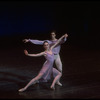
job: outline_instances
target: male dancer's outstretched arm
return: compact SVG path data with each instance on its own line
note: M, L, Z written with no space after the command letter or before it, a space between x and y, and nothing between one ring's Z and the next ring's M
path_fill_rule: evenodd
M37 45L43 45L44 41L47 41L51 45L53 40L53 41L57 39L55 38L56 35L55 34L53 35L53 32L51 33L51 40L35 40L35 39L25 39L23 40L24 43L30 42ZM61 44L64 43L67 40L67 37L65 37L62 39L59 44ZM55 36L54 36L55 35Z
M23 42L25 43L30 42L37 45L43 45L44 41L46 41L50 44L52 43L48 40L40 40L28 39L24 39Z

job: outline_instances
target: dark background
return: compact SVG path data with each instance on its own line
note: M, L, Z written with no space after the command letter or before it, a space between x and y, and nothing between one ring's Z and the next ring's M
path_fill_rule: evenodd
M0 4L0 37L1 41L0 43L1 45L12 44L16 45L15 40L17 43L19 42L24 38L36 38L41 39L45 36L47 37L49 33L53 30L56 30L58 34L58 37L67 32L69 35L69 39L70 43L77 45L79 45L82 47L88 47L86 46L92 47L92 49L100 47L98 45L100 41L100 32L99 28L100 22L100 16L99 12L100 10L100 6L99 8L100 2L98 1L14 1L16 2L10 1L1 1ZM39 37L36 34L42 35ZM36 35L36 37L33 36ZM6 40L7 42L4 41Z
M100 70L100 27L99 29L100 23L100 1L0 1L0 74L0 94L1 94L0 98L56 98L100 98ZM38 53L44 50L42 46L33 45L32 43L23 43L22 40L26 38L35 39L41 40L50 39L50 33L52 30L56 30L57 38L58 38L67 32L69 36L66 42L62 46L60 54L63 65L63 75L61 81L63 83L63 87L61 88L55 92L51 92L46 89L39 87L33 87L33 90L28 93L31 95L23 94L27 96L20 96L18 93L18 89L22 87L32 79L38 72L41 68L45 60L43 57L28 57L24 55L23 50L26 49L31 53ZM43 93L41 96L41 91ZM46 96L45 94L49 92Z

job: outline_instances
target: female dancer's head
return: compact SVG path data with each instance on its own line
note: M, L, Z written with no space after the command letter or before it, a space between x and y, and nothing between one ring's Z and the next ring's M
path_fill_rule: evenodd
M44 41L43 46L45 50L48 50L50 46L48 42L46 41Z

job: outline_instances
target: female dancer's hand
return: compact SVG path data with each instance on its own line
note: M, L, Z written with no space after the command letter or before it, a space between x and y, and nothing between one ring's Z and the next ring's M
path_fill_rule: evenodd
M68 36L67 32L64 36L65 37L67 38Z
M25 55L28 55L28 51L26 50L24 50Z

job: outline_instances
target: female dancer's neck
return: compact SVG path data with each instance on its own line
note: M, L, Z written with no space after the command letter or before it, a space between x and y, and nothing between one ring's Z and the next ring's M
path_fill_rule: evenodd
M49 51L49 48L45 50L45 51Z

